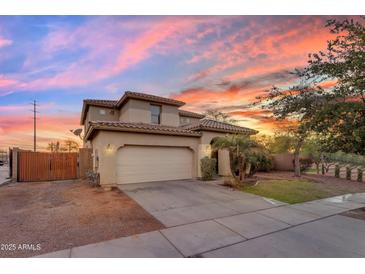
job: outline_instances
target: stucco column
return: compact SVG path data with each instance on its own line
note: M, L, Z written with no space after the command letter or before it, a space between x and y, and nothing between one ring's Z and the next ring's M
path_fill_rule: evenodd
M200 144L198 148L198 176L200 179L201 175L201 164L200 160L206 156L211 157L211 145L209 144Z
M102 149L98 151L98 156L99 160L97 169L100 174L100 183L102 187L106 188L106 189L116 185L117 184L116 179L116 160L117 150L116 146L109 144L107 144L102 147Z

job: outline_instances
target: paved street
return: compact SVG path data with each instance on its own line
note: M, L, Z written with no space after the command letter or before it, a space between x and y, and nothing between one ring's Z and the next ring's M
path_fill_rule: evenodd
M293 205L284 204L253 195L227 189L211 183L205 183L194 181L171 182L128 185L121 187L126 194L133 198L148 211L163 223L167 228L156 231L70 249L42 255L41 257L230 257L365 257L365 221L337 214L365 206L365 193L346 195Z

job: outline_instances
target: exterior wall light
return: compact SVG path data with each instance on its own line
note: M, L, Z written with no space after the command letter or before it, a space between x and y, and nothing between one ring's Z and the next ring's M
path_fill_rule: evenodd
M107 145L105 150L107 154L112 154L113 152L113 148L111 144L109 144Z

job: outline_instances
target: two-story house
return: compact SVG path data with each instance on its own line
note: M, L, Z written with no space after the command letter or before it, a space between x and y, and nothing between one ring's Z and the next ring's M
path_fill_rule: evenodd
M94 168L100 175L101 185L106 188L120 184L185 179L200 177L200 159L206 156L211 156L211 144L213 139L218 136L224 136L228 134L257 134L255 130L216 121L204 118L204 115L179 109L186 103L177 100L148 94L132 92L127 91L119 100L94 100L90 99L84 100L81 116L81 123L84 127L85 134L84 138L85 146L93 149ZM227 151L222 150L214 154L218 161L218 175L229 175L229 156Z

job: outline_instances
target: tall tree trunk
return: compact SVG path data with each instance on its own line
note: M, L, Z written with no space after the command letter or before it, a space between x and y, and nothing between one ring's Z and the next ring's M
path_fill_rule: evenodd
M242 156L240 156L239 159L239 181L242 182L244 181L245 173L245 166L244 161Z
M295 148L294 155L294 175L295 177L299 177L301 176L300 165L300 150L304 141L303 138L300 138Z
M230 166L230 170L232 178L236 183L235 183L236 185L239 180L239 177L236 176L233 164L233 154L230 150L229 152Z

